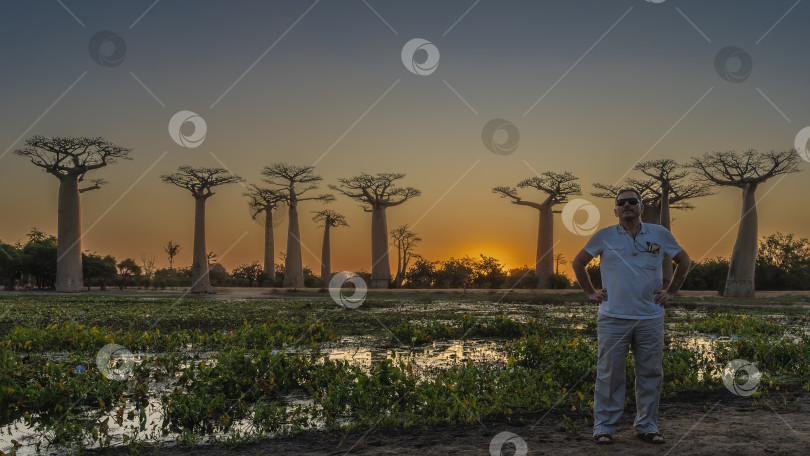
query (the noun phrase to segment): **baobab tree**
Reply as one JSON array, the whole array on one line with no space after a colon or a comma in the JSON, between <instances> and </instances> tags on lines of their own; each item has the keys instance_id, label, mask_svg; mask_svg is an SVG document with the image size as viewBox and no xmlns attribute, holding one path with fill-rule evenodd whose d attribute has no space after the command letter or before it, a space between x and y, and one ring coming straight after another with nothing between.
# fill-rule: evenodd
<instances>
[{"instance_id":1,"label":"baobab tree","mask_svg":"<svg viewBox=\"0 0 810 456\"><path fill-rule=\"evenodd\" d=\"M662 195L659 181L648 178L643 179L627 178L622 185L609 185L598 183L592 185L598 190L590 194L594 196L609 199L615 199L618 191L623 188L632 188L637 190L640 194L643 206L642 223L662 224ZM694 205L687 200L713 194L709 185L695 180L670 185L668 210L685 210L694 209ZM671 217L669 217L669 223L671 227Z\"/></svg>"},{"instance_id":2,"label":"baobab tree","mask_svg":"<svg viewBox=\"0 0 810 456\"><path fill-rule=\"evenodd\" d=\"M388 235L386 211L389 207L397 206L414 197L421 195L421 191L412 187L396 187L394 182L405 177L405 173L379 173L375 175L362 173L358 176L338 179L340 186L330 185L330 188L364 204L364 211L371 212L372 217L371 230L372 269L371 288L388 288L391 277L388 250Z\"/></svg>"},{"instance_id":3,"label":"baobab tree","mask_svg":"<svg viewBox=\"0 0 810 456\"><path fill-rule=\"evenodd\" d=\"M249 203L252 213L252 217L254 220L258 218L260 214L264 214L265 223L263 275L271 280L275 278L274 243L273 211L285 201L284 193L280 190L258 187L254 183L244 195L250 199Z\"/></svg>"},{"instance_id":4,"label":"baobab tree","mask_svg":"<svg viewBox=\"0 0 810 456\"><path fill-rule=\"evenodd\" d=\"M659 224L671 231L671 209L681 209L685 210L695 208L687 200L713 194L710 187L707 183L697 180L689 168L671 159L659 159L637 163L633 169L645 175L643 179L628 178L625 185L619 186L610 186L597 183L593 185L601 191L592 194L599 197L614 199L621 188L632 188L637 190L641 195L643 207L642 220L645 223ZM666 256L662 260L662 272L664 283L668 283L671 279L673 271L672 259Z\"/></svg>"},{"instance_id":5,"label":"baobab tree","mask_svg":"<svg viewBox=\"0 0 810 456\"><path fill-rule=\"evenodd\" d=\"M731 257L723 296L736 297L754 297L754 285L757 248L757 234L758 226L755 193L758 186L774 176L798 172L798 156L795 150L759 153L753 149L740 153L733 151L705 153L702 157L693 157L690 166L697 170L702 179L713 185L738 187L742 190L742 209L737 236Z\"/></svg>"},{"instance_id":6,"label":"baobab tree","mask_svg":"<svg viewBox=\"0 0 810 456\"><path fill-rule=\"evenodd\" d=\"M565 255L561 253L559 253L554 255L555 270L555 274L559 274L559 267L561 264L563 265L567 264L567 260L565 259Z\"/></svg>"},{"instance_id":7,"label":"baobab tree","mask_svg":"<svg viewBox=\"0 0 810 456\"><path fill-rule=\"evenodd\" d=\"M693 173L687 168L671 159L660 159L641 162L635 165L634 169L640 172L657 183L657 185L647 185L650 191L659 194L659 205L660 211L659 224L670 230L671 224L670 209L673 203L678 203L687 199L711 195L710 186L703 182L696 182L692 177ZM690 177L688 182L683 181Z\"/></svg>"},{"instance_id":8,"label":"baobab tree","mask_svg":"<svg viewBox=\"0 0 810 456\"><path fill-rule=\"evenodd\" d=\"M321 268L321 280L324 286L329 286L332 277L331 270L330 229L342 226L348 226L344 216L332 210L324 210L315 212L313 221L322 222L324 226L324 231L322 247Z\"/></svg>"},{"instance_id":9,"label":"baobab tree","mask_svg":"<svg viewBox=\"0 0 810 456\"><path fill-rule=\"evenodd\" d=\"M661 192L658 202L659 216L658 224L671 231L671 220L670 211L673 198L677 198L674 202L683 201L686 197L690 198L711 195L708 184L691 180L688 185L684 185L683 180L692 174L689 169L685 168L672 159L658 159L637 163L634 168L657 183L657 186L649 186L652 191L656 188ZM662 272L664 283L668 284L672 277L673 271L672 259L665 254L662 265Z\"/></svg>"},{"instance_id":10,"label":"baobab tree","mask_svg":"<svg viewBox=\"0 0 810 456\"><path fill-rule=\"evenodd\" d=\"M179 167L178 172L160 177L165 182L189 190L195 201L195 219L193 249L193 262L191 272L191 278L192 282L190 292L195 293L210 293L214 291L210 283L208 263L208 253L206 249L205 232L205 205L207 201L214 193L212 189L217 186L233 183L241 182L243 178L231 174L224 168L206 168L202 167L196 168L184 165Z\"/></svg>"},{"instance_id":11,"label":"baobab tree","mask_svg":"<svg viewBox=\"0 0 810 456\"><path fill-rule=\"evenodd\" d=\"M568 201L568 196L581 194L580 185L574 182L577 178L571 173L544 172L538 177L533 177L519 182L516 188L504 186L494 187L491 192L499 195L503 198L509 198L513 204L531 207L539 211L538 236L535 270L537 288L549 288L551 284L551 277L554 271L553 232L553 206ZM518 194L518 188L526 188L528 187L543 191L546 195L542 202L524 201Z\"/></svg>"},{"instance_id":12,"label":"baobab tree","mask_svg":"<svg viewBox=\"0 0 810 456\"><path fill-rule=\"evenodd\" d=\"M89 185L82 187L87 173L114 163L119 159L129 160L130 149L118 146L101 138L73 137L56 137L48 138L37 135L26 140L24 147L15 151L17 155L29 158L31 162L59 180L58 206L57 267L55 286L56 290L62 292L80 292L83 288L83 279L81 237L81 213L80 194L92 190L98 189L107 182L100 179L91 180Z\"/></svg>"},{"instance_id":13,"label":"baobab tree","mask_svg":"<svg viewBox=\"0 0 810 456\"><path fill-rule=\"evenodd\" d=\"M407 225L402 225L391 231L391 235L394 241L392 245L396 246L398 255L397 258L397 271L394 280L394 287L397 288L401 287L416 244L423 240L415 233L409 230Z\"/></svg>"},{"instance_id":14,"label":"baobab tree","mask_svg":"<svg viewBox=\"0 0 810 456\"><path fill-rule=\"evenodd\" d=\"M298 218L298 204L303 201L310 200L319 200L325 202L334 201L334 196L327 194L305 197L304 194L318 188L317 182L322 181L321 177L315 174L313 166L301 166L282 163L276 163L269 166L265 166L262 173L266 177L265 182L271 185L281 192L284 201L288 207L288 225L287 248L285 258L285 271L283 287L302 288L304 284L300 234Z\"/></svg>"},{"instance_id":15,"label":"baobab tree","mask_svg":"<svg viewBox=\"0 0 810 456\"><path fill-rule=\"evenodd\" d=\"M170 240L164 248L164 250L168 257L170 265L169 269L173 271L173 259L179 252L182 247L178 244L174 243Z\"/></svg>"}]
</instances>

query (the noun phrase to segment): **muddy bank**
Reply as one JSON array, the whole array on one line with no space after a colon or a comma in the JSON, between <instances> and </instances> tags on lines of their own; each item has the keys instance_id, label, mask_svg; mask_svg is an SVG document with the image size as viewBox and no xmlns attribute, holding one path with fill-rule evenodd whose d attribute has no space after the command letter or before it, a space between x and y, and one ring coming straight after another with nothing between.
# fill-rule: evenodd
<instances>
[{"instance_id":1,"label":"muddy bank","mask_svg":"<svg viewBox=\"0 0 810 456\"><path fill-rule=\"evenodd\" d=\"M590 415L579 412L553 412L515 416L505 419L464 426L416 427L403 430L375 429L344 434L318 432L301 434L287 438L263 441L235 448L208 446L189 449L176 448L151 449L143 453L169 456L202 455L337 455L341 454L417 456L434 455L490 455L490 442L502 431L513 432L526 443L527 455L579 455L583 454L616 455L712 455L725 454L748 455L801 455L810 453L810 396L799 388L792 388L785 401L773 394L768 401L736 396L726 391L703 394L686 394L662 401L659 423L667 442L663 445L653 445L637 439L632 428L634 405L629 404L623 417L620 430L614 435L615 443L608 446L596 445L591 438ZM128 453L121 448L88 453L97 456L108 456ZM501 451L504 456L513 454L514 447L507 443Z\"/></svg>"}]
</instances>

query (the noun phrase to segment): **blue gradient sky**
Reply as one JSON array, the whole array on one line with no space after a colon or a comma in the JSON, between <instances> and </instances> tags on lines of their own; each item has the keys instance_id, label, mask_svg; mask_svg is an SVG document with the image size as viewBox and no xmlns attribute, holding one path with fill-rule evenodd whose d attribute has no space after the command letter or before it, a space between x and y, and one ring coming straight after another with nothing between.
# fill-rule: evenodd
<instances>
[{"instance_id":1,"label":"blue gradient sky","mask_svg":"<svg viewBox=\"0 0 810 456\"><path fill-rule=\"evenodd\" d=\"M584 195L601 209L601 226L615 223L610 202L591 197L592 182L615 183L640 159L670 158L684 162L704 152L735 149L784 150L792 147L797 132L810 124L809 2L769 1L518 1L319 1L67 1L5 1L0 1L0 155L0 183L6 196L0 230L4 242L23 240L32 226L56 233L56 180L12 153L32 134L100 136L133 149L133 159L98 172L110 185L83 197L84 249L126 257L153 256L164 265L162 247L170 238L184 246L177 264L191 262L193 205L188 193L158 180L181 165L223 166L257 184L261 167L277 161L316 165L326 184L363 172L406 172L403 184L421 188L423 195L389 212L389 228L411 223L424 240L418 251L433 260L482 253L498 257L511 267L534 263L536 211L511 205L489 192L496 185L510 185L544 171L570 171L580 178ZM721 187L713 197L694 200L695 211L674 211L673 232L694 259L731 254L741 202L739 190ZM262 228L250 218L241 185L221 187L208 204L208 249L218 253L227 268L261 258ZM761 236L779 230L810 238L810 216L802 200L810 187L805 171L766 183L758 191ZM350 225L333 233L333 270L370 268L370 217L354 203L340 196L330 207L345 214ZM173 142L166 129L171 116L179 110L193 110L205 119L209 131L201 147L186 150ZM438 70L426 77L409 73L400 60L401 48L414 37L435 43L441 54ZM489 152L481 141L481 129L491 118L506 118L520 130L520 143L515 153L503 157ZM744 83L725 82L715 70L715 54L729 44L743 48L753 59L753 71ZM109 30L124 38L128 49L122 64L110 69L91 60L87 42L100 30ZM307 214L324 206L304 202L301 221L305 263L317 270L321 233ZM571 259L587 239L568 232L558 219L555 223L557 250ZM285 251L285 222L278 227L276 251Z\"/></svg>"}]
</instances>

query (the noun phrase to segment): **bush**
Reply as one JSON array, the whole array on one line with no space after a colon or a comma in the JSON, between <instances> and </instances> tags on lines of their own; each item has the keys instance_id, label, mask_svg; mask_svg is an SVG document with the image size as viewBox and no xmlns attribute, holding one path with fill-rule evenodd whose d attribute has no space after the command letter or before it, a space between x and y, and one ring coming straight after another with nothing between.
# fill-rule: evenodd
<instances>
[{"instance_id":1,"label":"bush","mask_svg":"<svg viewBox=\"0 0 810 456\"><path fill-rule=\"evenodd\" d=\"M320 277L314 274L312 270L308 267L303 267L304 283L304 287L310 288L314 288L322 286L322 282Z\"/></svg>"},{"instance_id":2,"label":"bush","mask_svg":"<svg viewBox=\"0 0 810 456\"><path fill-rule=\"evenodd\" d=\"M571 288L571 283L568 277L565 274L553 273L550 279L550 289L566 289Z\"/></svg>"},{"instance_id":3,"label":"bush","mask_svg":"<svg viewBox=\"0 0 810 456\"><path fill-rule=\"evenodd\" d=\"M593 262L586 266L586 271L595 289L601 289L603 286L601 280L601 265Z\"/></svg>"},{"instance_id":4,"label":"bush","mask_svg":"<svg viewBox=\"0 0 810 456\"><path fill-rule=\"evenodd\" d=\"M531 289L536 288L535 269L524 265L523 267L512 269L508 271L508 276L504 285L505 288L512 288Z\"/></svg>"},{"instance_id":5,"label":"bush","mask_svg":"<svg viewBox=\"0 0 810 456\"><path fill-rule=\"evenodd\" d=\"M719 258L705 260L701 262L693 262L682 288L690 290L717 290L722 294L727 276L729 265L728 259L717 257Z\"/></svg>"}]
</instances>

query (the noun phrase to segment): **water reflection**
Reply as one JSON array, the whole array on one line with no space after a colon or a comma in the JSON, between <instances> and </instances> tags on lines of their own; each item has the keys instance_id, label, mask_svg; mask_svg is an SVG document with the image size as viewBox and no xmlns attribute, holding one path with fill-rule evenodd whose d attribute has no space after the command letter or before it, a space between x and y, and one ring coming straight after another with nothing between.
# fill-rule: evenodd
<instances>
[{"instance_id":1,"label":"water reflection","mask_svg":"<svg viewBox=\"0 0 810 456\"><path fill-rule=\"evenodd\" d=\"M489 365L505 363L507 358L504 349L504 342L477 340L456 340L452 341L434 342L428 346L413 350L397 349L377 349L365 347L339 348L321 350L329 359L345 361L360 368L365 372L370 372L371 368L386 359L391 359L396 366L401 362L412 365L414 374L422 380L436 375L439 371L465 364L470 361L476 364Z\"/></svg>"}]
</instances>

